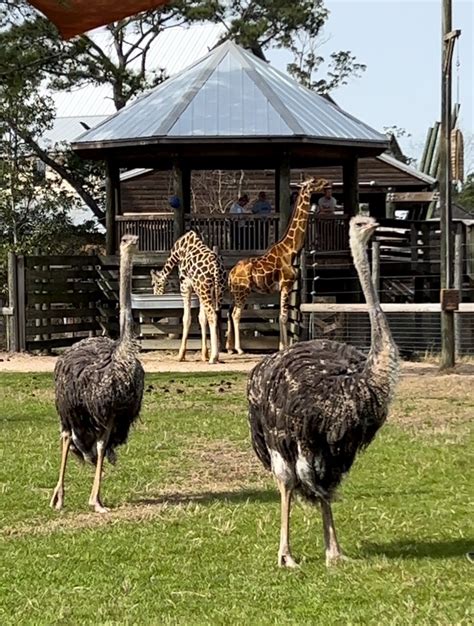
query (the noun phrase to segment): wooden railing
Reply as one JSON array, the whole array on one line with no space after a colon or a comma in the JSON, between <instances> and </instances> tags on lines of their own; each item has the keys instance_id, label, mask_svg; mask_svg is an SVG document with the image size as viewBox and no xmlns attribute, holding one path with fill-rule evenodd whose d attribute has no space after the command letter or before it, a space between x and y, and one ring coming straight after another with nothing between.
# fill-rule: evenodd
<instances>
[{"instance_id":1,"label":"wooden railing","mask_svg":"<svg viewBox=\"0 0 474 626\"><path fill-rule=\"evenodd\" d=\"M219 215L193 214L185 216L185 230L195 230L211 249L214 245L222 252L230 252L262 253L279 239L279 214L261 216L245 214L239 215ZM117 216L117 243L125 232L139 235L139 250L145 252L168 252L172 246L174 239L174 222L172 216L154 215ZM308 249L314 249L319 253L348 251L348 216L329 216L320 217L312 215L309 220L306 244Z\"/></svg>"},{"instance_id":2,"label":"wooden railing","mask_svg":"<svg viewBox=\"0 0 474 626\"><path fill-rule=\"evenodd\" d=\"M124 233L138 235L139 239L139 250L145 252L150 252L169 251L173 245L174 237L174 225L173 216L146 214L148 215L117 216L116 220L117 224L117 245Z\"/></svg>"},{"instance_id":3,"label":"wooden railing","mask_svg":"<svg viewBox=\"0 0 474 626\"><path fill-rule=\"evenodd\" d=\"M315 250L316 254L322 253L347 251L349 250L348 233L349 223L350 217L346 215L335 215L323 216L311 215L309 219L306 238L306 248L309 250Z\"/></svg>"},{"instance_id":4,"label":"wooden railing","mask_svg":"<svg viewBox=\"0 0 474 626\"><path fill-rule=\"evenodd\" d=\"M205 215L195 214L187 217L186 222L186 229L195 230L210 247L217 246L219 250L233 252L242 251L263 252L278 240L279 214L260 216L244 214L240 215Z\"/></svg>"}]
</instances>

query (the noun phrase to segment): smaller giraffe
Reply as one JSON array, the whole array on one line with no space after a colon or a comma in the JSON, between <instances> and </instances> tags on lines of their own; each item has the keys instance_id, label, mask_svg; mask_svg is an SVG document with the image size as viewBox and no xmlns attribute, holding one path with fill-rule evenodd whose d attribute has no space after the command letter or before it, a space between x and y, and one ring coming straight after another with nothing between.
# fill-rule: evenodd
<instances>
[{"instance_id":1,"label":"smaller giraffe","mask_svg":"<svg viewBox=\"0 0 474 626\"><path fill-rule=\"evenodd\" d=\"M193 291L198 297L200 302L199 321L201 329L202 347L202 361L207 360L206 323L210 325L211 349L209 363L213 364L218 362L219 351L220 319L220 312L226 280L226 274L221 256L209 249L194 231L189 231L176 241L164 266L161 271L151 270L153 293L160 296L164 293L166 281L174 267L178 266L181 294L183 298L183 333L181 345L178 356L179 361L185 360L187 340L191 323L191 298Z\"/></svg>"},{"instance_id":2,"label":"smaller giraffe","mask_svg":"<svg viewBox=\"0 0 474 626\"><path fill-rule=\"evenodd\" d=\"M280 334L280 350L288 347L287 325L289 306L289 295L297 276L293 263L297 255L303 248L310 211L310 201L312 193L321 191L328 182L323 179L316 180L312 178L301 184L297 200L287 228L282 238L268 249L262 256L244 259L240 260L231 270L228 278L229 288L233 303L228 323L227 346L228 353L235 349L239 354L243 354L240 342L240 318L247 299L252 291L265 294L280 291L280 314L279 318Z\"/></svg>"}]
</instances>

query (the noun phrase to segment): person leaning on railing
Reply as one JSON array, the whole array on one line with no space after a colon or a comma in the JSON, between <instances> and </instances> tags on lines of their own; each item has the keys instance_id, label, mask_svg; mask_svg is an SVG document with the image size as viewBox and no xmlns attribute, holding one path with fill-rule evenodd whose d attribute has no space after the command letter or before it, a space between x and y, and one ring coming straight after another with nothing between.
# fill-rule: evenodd
<instances>
[{"instance_id":1,"label":"person leaning on railing","mask_svg":"<svg viewBox=\"0 0 474 626\"><path fill-rule=\"evenodd\" d=\"M249 249L248 234L248 230L246 220L242 219L239 219L235 221L230 220L230 245L232 250ZM237 201L232 204L229 210L229 214L234 215L241 215L247 213L246 207L249 202L249 198L247 194L243 194Z\"/></svg>"},{"instance_id":2,"label":"person leaning on railing","mask_svg":"<svg viewBox=\"0 0 474 626\"><path fill-rule=\"evenodd\" d=\"M264 250L268 248L269 242L269 224L266 219L259 230L255 229L256 224L252 224L254 247ZM252 213L257 216L262 216L269 215L272 211L272 207L270 203L267 199L265 191L260 191L257 198L252 207ZM260 233L263 241L256 241L256 233Z\"/></svg>"},{"instance_id":3,"label":"person leaning on railing","mask_svg":"<svg viewBox=\"0 0 474 626\"><path fill-rule=\"evenodd\" d=\"M323 189L325 194L318 200L318 207L317 214L321 216L334 215L335 211L337 207L337 203L336 199L332 195L332 186L329 182Z\"/></svg>"}]
</instances>

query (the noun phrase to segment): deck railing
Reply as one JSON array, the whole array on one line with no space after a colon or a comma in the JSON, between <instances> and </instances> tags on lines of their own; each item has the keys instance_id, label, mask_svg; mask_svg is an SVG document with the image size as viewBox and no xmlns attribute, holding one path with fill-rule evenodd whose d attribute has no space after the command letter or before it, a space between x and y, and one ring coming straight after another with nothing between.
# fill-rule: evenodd
<instances>
[{"instance_id":1,"label":"deck railing","mask_svg":"<svg viewBox=\"0 0 474 626\"><path fill-rule=\"evenodd\" d=\"M174 241L174 224L172 215L164 215L149 214L145 215L135 215L117 216L116 220L117 236L116 240L118 245L123 234L127 233L139 236L139 250L143 252L165 252L170 250Z\"/></svg>"},{"instance_id":2,"label":"deck railing","mask_svg":"<svg viewBox=\"0 0 474 626\"><path fill-rule=\"evenodd\" d=\"M222 252L242 252L262 253L279 239L279 213L261 216L245 214L239 215L222 215L192 214L185 217L185 230L195 230L211 248L215 246ZM129 215L117 217L117 243L125 232L139 235L139 249L143 252L168 252L173 244L174 226L173 215ZM312 215L309 220L306 247L315 249L319 252L335 252L348 250L348 216L329 216L320 217Z\"/></svg>"}]
</instances>

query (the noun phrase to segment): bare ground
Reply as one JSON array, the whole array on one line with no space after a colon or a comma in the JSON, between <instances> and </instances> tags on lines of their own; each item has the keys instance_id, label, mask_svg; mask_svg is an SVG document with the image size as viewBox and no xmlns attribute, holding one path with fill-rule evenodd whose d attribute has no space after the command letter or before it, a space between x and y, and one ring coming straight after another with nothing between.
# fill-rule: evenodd
<instances>
[{"instance_id":1,"label":"bare ground","mask_svg":"<svg viewBox=\"0 0 474 626\"><path fill-rule=\"evenodd\" d=\"M261 359L264 355L260 354L236 355L221 354L219 363L214 366L200 360L200 353L190 353L186 361L178 362L174 353L160 351L142 352L140 358L147 373L185 373L183 372L194 373L204 372L208 373L223 372L249 372ZM26 353L18 354L10 354L0 351L0 372L53 372L57 356L39 356ZM402 375L420 377L424 376L441 378L447 380L447 376L460 376L471 378L471 383L474 383L474 362L470 360L462 360L453 371L440 372L436 363L427 361L419 362L403 362L402 367Z\"/></svg>"}]
</instances>

